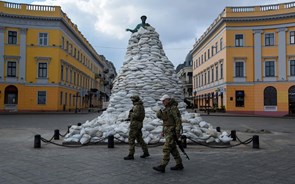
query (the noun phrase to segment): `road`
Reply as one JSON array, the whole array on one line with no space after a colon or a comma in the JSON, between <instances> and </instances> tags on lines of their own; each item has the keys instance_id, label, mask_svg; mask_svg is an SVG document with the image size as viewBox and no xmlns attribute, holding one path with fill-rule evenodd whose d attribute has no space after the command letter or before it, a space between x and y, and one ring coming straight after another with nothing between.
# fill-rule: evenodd
<instances>
[{"instance_id":1,"label":"road","mask_svg":"<svg viewBox=\"0 0 295 184\"><path fill-rule=\"evenodd\" d=\"M77 148L69 148L43 143L41 148L33 149L34 135L39 134L46 138L51 138L55 129L59 129L62 134L66 130L68 125L80 123L91 120L100 114L95 113L83 114L32 114L0 115L0 183L7 184L83 184L100 184L153 183L188 183L209 184L214 183L221 184L225 183L240 184L290 184L295 182L295 145L293 140L295 133L295 119L289 118L241 117L222 115L216 115L202 116L203 119L215 127L219 126L224 131L236 130L238 137L244 140L254 135L259 135L260 149L253 149L251 144L225 149L216 149L193 145L188 145L186 151L191 160L187 160L182 156L185 169L181 171L172 171L168 168L176 164L172 158L164 174L153 171L152 167L158 165L162 157L162 147L149 147L151 157L144 159L138 158L142 151L136 147L135 161L126 161L122 158L128 154L128 145L117 145L111 149L104 145L89 146ZM270 133L261 132L262 128ZM234 140L231 145L238 144ZM253 132L245 132L249 129Z\"/></svg>"}]
</instances>

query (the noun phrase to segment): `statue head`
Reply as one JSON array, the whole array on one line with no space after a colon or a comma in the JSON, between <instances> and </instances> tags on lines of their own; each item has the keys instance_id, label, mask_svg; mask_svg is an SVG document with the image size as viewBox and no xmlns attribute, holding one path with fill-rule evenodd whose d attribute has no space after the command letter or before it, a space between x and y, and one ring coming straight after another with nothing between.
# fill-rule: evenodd
<instances>
[{"instance_id":1,"label":"statue head","mask_svg":"<svg viewBox=\"0 0 295 184\"><path fill-rule=\"evenodd\" d=\"M144 23L146 21L147 17L148 16L143 15L142 17L141 15L141 19Z\"/></svg>"}]
</instances>

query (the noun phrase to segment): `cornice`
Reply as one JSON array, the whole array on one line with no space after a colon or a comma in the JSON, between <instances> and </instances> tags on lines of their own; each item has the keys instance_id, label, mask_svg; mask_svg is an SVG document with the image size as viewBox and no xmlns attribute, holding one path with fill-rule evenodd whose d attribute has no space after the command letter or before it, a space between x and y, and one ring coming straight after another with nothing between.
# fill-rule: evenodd
<instances>
[{"instance_id":1,"label":"cornice","mask_svg":"<svg viewBox=\"0 0 295 184\"><path fill-rule=\"evenodd\" d=\"M27 19L42 20L52 20L54 21L63 19L60 17L53 17L37 16L22 15L16 14L9 14L1 12L0 13L0 17L5 17L16 18Z\"/></svg>"},{"instance_id":2,"label":"cornice","mask_svg":"<svg viewBox=\"0 0 295 184\"><path fill-rule=\"evenodd\" d=\"M221 17L219 21L213 26L211 30L209 30L205 36L200 40L196 41L198 42L194 47L192 50L192 53L196 51L210 36L213 32L214 32L222 25L228 22L245 22L264 21L268 21L284 19L295 18L295 13L287 13L289 14L284 14L272 15L264 16L246 17Z\"/></svg>"},{"instance_id":3,"label":"cornice","mask_svg":"<svg viewBox=\"0 0 295 184\"><path fill-rule=\"evenodd\" d=\"M241 22L252 21L267 21L271 20L284 19L293 18L295 17L295 13L291 13L287 14L282 14L274 15L262 16L246 17L222 17L223 21L228 22L239 22L243 21Z\"/></svg>"}]
</instances>

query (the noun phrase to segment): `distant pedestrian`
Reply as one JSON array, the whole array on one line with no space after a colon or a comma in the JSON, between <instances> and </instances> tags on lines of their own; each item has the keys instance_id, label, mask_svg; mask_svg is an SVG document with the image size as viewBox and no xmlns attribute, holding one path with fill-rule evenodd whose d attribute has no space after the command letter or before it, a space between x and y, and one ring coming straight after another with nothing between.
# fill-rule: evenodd
<instances>
[{"instance_id":1,"label":"distant pedestrian","mask_svg":"<svg viewBox=\"0 0 295 184\"><path fill-rule=\"evenodd\" d=\"M130 127L128 141L129 139L129 152L128 156L124 157L124 160L134 160L135 146L135 139L141 146L143 151L143 155L139 156L142 158L145 158L150 156L147 146L142 137L142 133L143 121L145 117L145 110L142 102L139 96L132 96L130 97L133 103L133 107L129 112L128 120L129 118L130 120Z\"/></svg>"},{"instance_id":2,"label":"distant pedestrian","mask_svg":"<svg viewBox=\"0 0 295 184\"><path fill-rule=\"evenodd\" d=\"M178 108L178 103L167 95L165 95L159 100L161 100L165 107L164 109L157 112L157 117L162 120L163 120L163 133L165 138L165 142L163 148L163 158L160 165L152 168L155 170L161 172L165 173L165 168L168 164L170 159L170 155L171 153L176 162L176 166L169 168L172 170L180 170L184 169L180 155L176 145L176 138L177 140L180 138L182 129L182 125L181 116L180 112Z\"/></svg>"}]
</instances>

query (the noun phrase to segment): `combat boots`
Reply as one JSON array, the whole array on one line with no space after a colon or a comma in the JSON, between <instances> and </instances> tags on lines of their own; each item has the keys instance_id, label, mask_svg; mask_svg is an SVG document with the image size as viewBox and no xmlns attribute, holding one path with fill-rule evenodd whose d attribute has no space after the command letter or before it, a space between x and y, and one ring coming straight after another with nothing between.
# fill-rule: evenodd
<instances>
[{"instance_id":1,"label":"combat boots","mask_svg":"<svg viewBox=\"0 0 295 184\"><path fill-rule=\"evenodd\" d=\"M182 163L179 164L176 165L176 166L169 168L172 170L183 170L184 168Z\"/></svg>"},{"instance_id":2,"label":"combat boots","mask_svg":"<svg viewBox=\"0 0 295 184\"><path fill-rule=\"evenodd\" d=\"M148 153L144 153L144 154L139 157L141 158L145 158L150 156L150 154Z\"/></svg>"},{"instance_id":3,"label":"combat boots","mask_svg":"<svg viewBox=\"0 0 295 184\"><path fill-rule=\"evenodd\" d=\"M124 156L124 160L134 160L134 156L133 155L129 155L125 157Z\"/></svg>"},{"instance_id":4,"label":"combat boots","mask_svg":"<svg viewBox=\"0 0 295 184\"><path fill-rule=\"evenodd\" d=\"M165 165L160 165L156 167L153 167L153 169L159 172L165 173Z\"/></svg>"}]
</instances>

